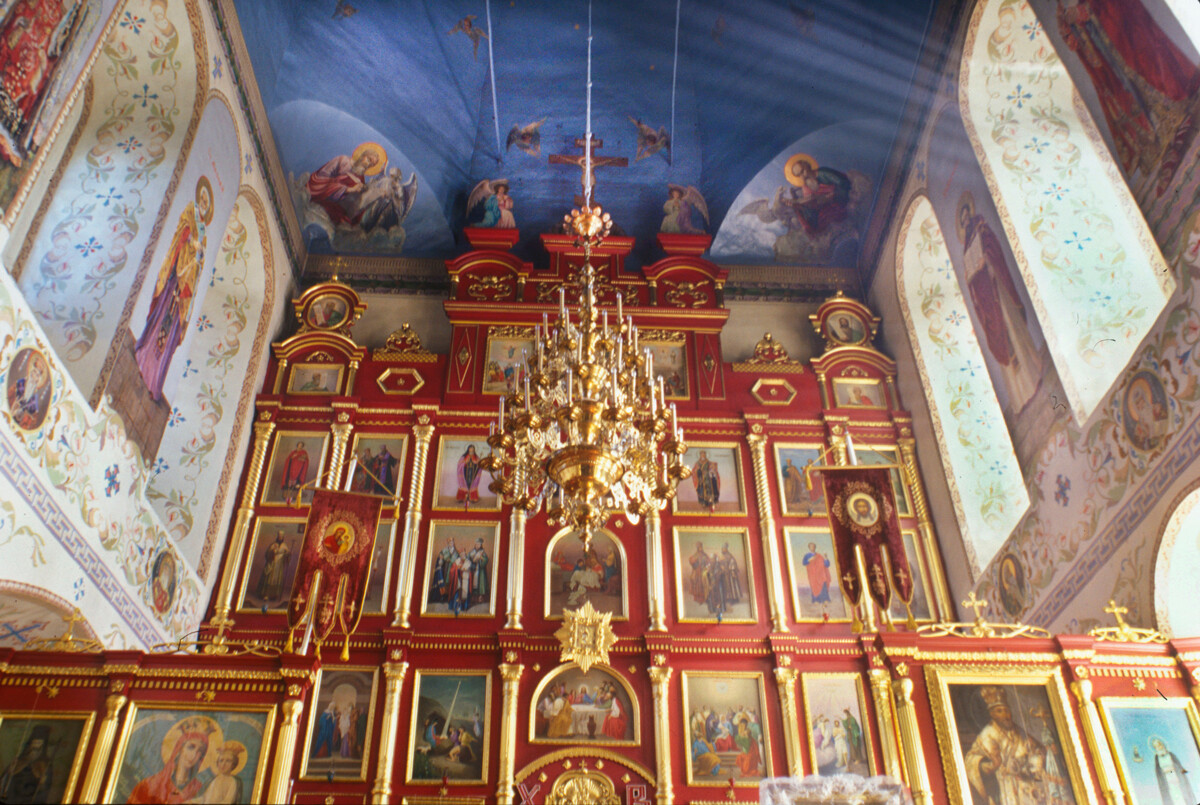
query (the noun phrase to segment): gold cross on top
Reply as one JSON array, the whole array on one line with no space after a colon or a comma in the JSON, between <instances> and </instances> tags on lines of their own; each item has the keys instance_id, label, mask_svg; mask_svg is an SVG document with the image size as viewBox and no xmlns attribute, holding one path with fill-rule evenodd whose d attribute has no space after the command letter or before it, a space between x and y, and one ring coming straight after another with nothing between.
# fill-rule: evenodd
<instances>
[{"instance_id":1,"label":"gold cross on top","mask_svg":"<svg viewBox=\"0 0 1200 805\"><path fill-rule=\"evenodd\" d=\"M1112 614L1116 620L1119 628L1124 629L1128 628L1128 624L1122 616L1129 612L1129 608L1124 606L1120 606L1116 604L1115 599L1110 599L1103 611L1108 614Z\"/></svg>"},{"instance_id":2,"label":"gold cross on top","mask_svg":"<svg viewBox=\"0 0 1200 805\"><path fill-rule=\"evenodd\" d=\"M968 596L968 599L962 602L962 606L973 610L975 615L976 622L982 622L982 617L981 612L989 607L989 603L983 600L977 599L975 592L971 591Z\"/></svg>"}]
</instances>

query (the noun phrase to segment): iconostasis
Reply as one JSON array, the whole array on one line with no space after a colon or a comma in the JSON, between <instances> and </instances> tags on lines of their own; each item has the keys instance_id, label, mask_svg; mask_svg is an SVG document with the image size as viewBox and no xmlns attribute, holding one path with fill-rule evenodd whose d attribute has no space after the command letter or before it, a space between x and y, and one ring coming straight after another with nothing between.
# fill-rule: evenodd
<instances>
[{"instance_id":1,"label":"iconostasis","mask_svg":"<svg viewBox=\"0 0 1200 805\"><path fill-rule=\"evenodd\" d=\"M1124 790L1133 801L1150 801L1162 774L1185 797L1188 770L1200 767L1200 723L1189 691L1200 648L1127 627L1109 634L1055 637L1028 626L956 621L917 464L911 420L897 394L894 363L873 346L879 320L860 302L837 294L810 317L825 350L811 362L798 362L767 332L747 360L729 362L721 353L725 271L701 258L706 236L660 235L667 257L637 273L623 269L632 240L612 236L593 252L598 302L614 309L619 291L677 411L690 472L671 505L635 524L615 517L590 542L499 500L483 459L501 398L522 390L536 326L578 297L568 278L583 256L567 236L542 236L551 266L537 271L513 256L495 232L467 231L476 249L447 264L452 290L444 308L454 330L448 354L431 354L406 323L374 351L356 344L351 329L365 307L352 289L336 282L317 284L294 301L298 332L274 346L209 623L203 637L148 653L95 652L89 642L71 639L4 655L0 687L0 793L35 790L55 801L234 801L466 803L640 803L757 801L760 780L788 776L888 775L910 786L917 802L1087 802ZM309 512L323 487L377 496L383 501L352 636L313 644L288 628ZM840 580L866 570L839 564L823 492L822 467L877 464L889 472L914 593L908 605L849 604ZM1024 777L994 760L1014 741L1038 762Z\"/></svg>"}]
</instances>

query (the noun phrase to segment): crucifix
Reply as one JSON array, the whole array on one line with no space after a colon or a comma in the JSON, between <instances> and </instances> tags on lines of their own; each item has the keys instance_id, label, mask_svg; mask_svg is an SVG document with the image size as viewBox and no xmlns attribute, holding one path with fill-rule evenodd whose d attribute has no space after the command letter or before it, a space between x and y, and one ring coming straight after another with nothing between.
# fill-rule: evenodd
<instances>
[{"instance_id":1,"label":"crucifix","mask_svg":"<svg viewBox=\"0 0 1200 805\"><path fill-rule=\"evenodd\" d=\"M590 177L586 167L587 157L586 153L577 155L563 154L550 154L549 159L549 164L570 165L579 167L581 171L581 186L583 193L574 198L574 202L577 207L584 207L588 184L595 188L594 170L598 167L627 167L628 159L624 157L599 156L594 152L603 146L603 141L593 136L591 140L591 165L592 173ZM584 137L574 139L573 144L575 148L586 149L587 141ZM590 203L595 204L594 191Z\"/></svg>"}]
</instances>

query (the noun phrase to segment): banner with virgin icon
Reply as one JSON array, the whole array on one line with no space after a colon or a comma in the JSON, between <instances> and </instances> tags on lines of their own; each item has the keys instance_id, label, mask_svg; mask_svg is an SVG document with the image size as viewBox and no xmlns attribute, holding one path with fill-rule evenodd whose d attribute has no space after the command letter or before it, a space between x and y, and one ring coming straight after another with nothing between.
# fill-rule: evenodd
<instances>
[{"instance_id":1,"label":"banner with virgin icon","mask_svg":"<svg viewBox=\"0 0 1200 805\"><path fill-rule=\"evenodd\" d=\"M845 568L840 581L846 597L856 606L860 603L864 581L868 593L883 613L888 611L893 590L907 607L912 598L913 584L899 523L889 469L883 466L822 467L822 476L839 568ZM856 550L861 550L866 578L862 580L852 569L857 567Z\"/></svg>"},{"instance_id":2,"label":"banner with virgin icon","mask_svg":"<svg viewBox=\"0 0 1200 805\"><path fill-rule=\"evenodd\" d=\"M288 607L288 620L290 631L310 620L318 648L337 625L347 640L357 627L367 592L376 533L383 499L377 496L318 488L314 493Z\"/></svg>"}]
</instances>

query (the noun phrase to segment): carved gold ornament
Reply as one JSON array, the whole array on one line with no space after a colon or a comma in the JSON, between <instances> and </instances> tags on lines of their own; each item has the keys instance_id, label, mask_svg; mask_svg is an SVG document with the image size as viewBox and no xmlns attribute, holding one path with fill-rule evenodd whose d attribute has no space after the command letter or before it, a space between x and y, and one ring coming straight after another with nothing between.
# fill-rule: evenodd
<instances>
[{"instance_id":1,"label":"carved gold ornament","mask_svg":"<svg viewBox=\"0 0 1200 805\"><path fill-rule=\"evenodd\" d=\"M954 622L941 622L923 625L917 629L918 634L929 637L953 636L975 638L1051 637L1051 633L1039 627L1023 624L993 623L985 621L981 612L989 607L988 602L977 598L975 592L971 590L967 600L962 602L962 607L974 610L975 618L972 623Z\"/></svg>"},{"instance_id":2,"label":"carved gold ornament","mask_svg":"<svg viewBox=\"0 0 1200 805\"><path fill-rule=\"evenodd\" d=\"M1125 620L1123 616L1129 612L1129 607L1116 605L1115 599L1110 599L1103 611L1108 614L1112 614L1118 623L1116 627L1097 627L1090 630L1088 634L1098 641L1114 641L1144 643L1166 643L1168 638L1157 630L1130 626Z\"/></svg>"},{"instance_id":3,"label":"carved gold ornament","mask_svg":"<svg viewBox=\"0 0 1200 805\"><path fill-rule=\"evenodd\" d=\"M562 650L560 658L562 662L575 662L585 675L593 665L598 663L609 664L609 650L617 643L617 638L611 627L611 612L601 613L595 610L590 601L586 601L578 610L564 610L564 624L555 633L561 644Z\"/></svg>"},{"instance_id":4,"label":"carved gold ornament","mask_svg":"<svg viewBox=\"0 0 1200 805\"><path fill-rule=\"evenodd\" d=\"M550 793L544 799L545 805L620 805L621 801L615 792L615 786L609 778L600 772L589 770L581 763L582 768L577 771L568 771L558 777ZM568 767L568 763L564 763L564 768Z\"/></svg>"}]
</instances>

